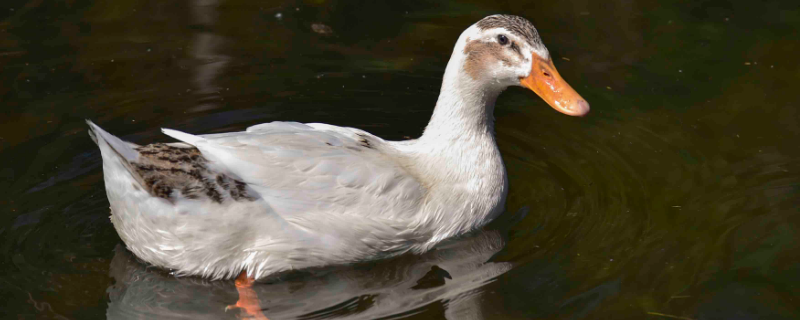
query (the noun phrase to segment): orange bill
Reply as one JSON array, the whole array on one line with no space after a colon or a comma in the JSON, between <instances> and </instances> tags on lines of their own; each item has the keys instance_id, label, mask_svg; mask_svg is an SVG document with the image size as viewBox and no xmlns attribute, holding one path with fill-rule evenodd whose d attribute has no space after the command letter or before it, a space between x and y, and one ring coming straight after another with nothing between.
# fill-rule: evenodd
<instances>
[{"instance_id":1,"label":"orange bill","mask_svg":"<svg viewBox=\"0 0 800 320\"><path fill-rule=\"evenodd\" d=\"M562 113L573 116L582 116L588 113L590 109L589 104L568 84L561 77L550 59L545 60L540 58L534 52L533 57L532 69L529 76L520 79L521 85L532 90L553 108Z\"/></svg>"}]
</instances>

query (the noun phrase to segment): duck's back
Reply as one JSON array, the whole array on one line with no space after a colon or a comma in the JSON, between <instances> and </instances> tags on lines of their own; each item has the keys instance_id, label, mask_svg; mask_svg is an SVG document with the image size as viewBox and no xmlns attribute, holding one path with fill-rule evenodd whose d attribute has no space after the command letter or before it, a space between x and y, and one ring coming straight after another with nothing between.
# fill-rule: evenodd
<instances>
[{"instance_id":1,"label":"duck's back","mask_svg":"<svg viewBox=\"0 0 800 320\"><path fill-rule=\"evenodd\" d=\"M248 128L245 132L204 135L186 142L194 144L217 171L239 178L247 184L254 192L267 201L274 210L286 218L297 215L306 216L311 213L353 215L389 219L402 219L416 213L414 209L425 193L416 178L402 168L383 140L361 130L320 124L305 124L286 122L274 122ZM180 139L186 138L169 131L164 132Z\"/></svg>"}]
</instances>

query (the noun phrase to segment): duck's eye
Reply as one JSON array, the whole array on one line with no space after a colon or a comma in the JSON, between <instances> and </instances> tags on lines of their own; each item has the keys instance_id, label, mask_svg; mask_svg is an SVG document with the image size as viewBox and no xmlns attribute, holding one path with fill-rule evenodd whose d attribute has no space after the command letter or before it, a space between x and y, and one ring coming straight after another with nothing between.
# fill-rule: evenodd
<instances>
[{"instance_id":1,"label":"duck's eye","mask_svg":"<svg viewBox=\"0 0 800 320\"><path fill-rule=\"evenodd\" d=\"M500 45L505 45L509 43L508 39L505 35L501 34L497 36L497 40Z\"/></svg>"}]
</instances>

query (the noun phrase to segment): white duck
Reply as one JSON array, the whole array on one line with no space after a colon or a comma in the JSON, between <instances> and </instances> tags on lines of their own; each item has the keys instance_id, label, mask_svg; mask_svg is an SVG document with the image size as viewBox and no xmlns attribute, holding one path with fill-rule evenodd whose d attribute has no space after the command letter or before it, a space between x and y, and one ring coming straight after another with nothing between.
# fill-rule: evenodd
<instances>
[{"instance_id":1,"label":"white duck","mask_svg":"<svg viewBox=\"0 0 800 320\"><path fill-rule=\"evenodd\" d=\"M441 92L430 122L419 140L387 141L362 130L317 123L274 122L250 127L247 131L197 136L165 128L162 132L182 142L141 146L122 141L89 121L90 133L101 149L106 189L112 212L111 219L122 240L136 256L154 265L175 270L177 274L229 279L245 271L251 280L288 270L377 259L409 252L422 253L448 237L457 236L483 226L503 211L508 187L506 171L495 140L493 109L498 95L508 86L522 86L532 89L555 109L569 115L585 115L590 107L559 75L533 24L522 18L508 15L495 15L484 18L464 31L459 38L445 72Z\"/></svg>"}]
</instances>

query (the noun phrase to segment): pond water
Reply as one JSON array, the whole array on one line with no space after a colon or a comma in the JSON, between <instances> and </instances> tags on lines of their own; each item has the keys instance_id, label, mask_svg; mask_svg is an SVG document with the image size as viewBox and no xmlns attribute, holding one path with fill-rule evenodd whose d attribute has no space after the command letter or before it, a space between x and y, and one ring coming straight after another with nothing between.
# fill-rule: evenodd
<instances>
[{"instance_id":1,"label":"pond water","mask_svg":"<svg viewBox=\"0 0 800 320\"><path fill-rule=\"evenodd\" d=\"M532 319L796 319L800 317L800 99L796 82L800 79L800 7L791 1L418 1L150 1L22 0L0 4L0 214L0 315L10 319L234 319L238 313L223 309L238 298L233 282L174 277L137 261L126 251L110 222L99 151L86 134L88 118L121 137L140 144L170 140L157 129L167 127L201 134L236 130L279 119L360 127L390 140L418 136L429 119L452 47L461 31L487 14L508 13L526 17L536 25L562 76L591 104L593 112L581 119L558 114L530 92L514 87L500 96L495 113L498 140L511 179L507 213L482 231L446 243L426 254L364 264L293 273L255 286L265 315L273 319Z\"/></svg>"}]
</instances>

